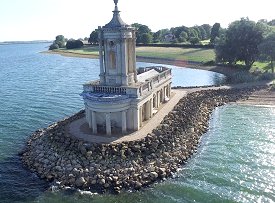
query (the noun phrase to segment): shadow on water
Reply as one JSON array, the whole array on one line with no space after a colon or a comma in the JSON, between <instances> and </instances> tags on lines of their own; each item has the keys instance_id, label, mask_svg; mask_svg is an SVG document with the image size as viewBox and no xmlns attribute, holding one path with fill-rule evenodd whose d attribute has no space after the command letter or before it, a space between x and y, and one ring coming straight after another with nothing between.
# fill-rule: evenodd
<instances>
[{"instance_id":1,"label":"shadow on water","mask_svg":"<svg viewBox=\"0 0 275 203\"><path fill-rule=\"evenodd\" d=\"M5 159L0 161L0 202L2 203L19 202L17 203L28 202L32 201L44 192L46 191L49 185L44 181L40 179L34 174L24 168L20 159L20 157L15 155L16 156L9 157Z\"/></svg>"}]
</instances>

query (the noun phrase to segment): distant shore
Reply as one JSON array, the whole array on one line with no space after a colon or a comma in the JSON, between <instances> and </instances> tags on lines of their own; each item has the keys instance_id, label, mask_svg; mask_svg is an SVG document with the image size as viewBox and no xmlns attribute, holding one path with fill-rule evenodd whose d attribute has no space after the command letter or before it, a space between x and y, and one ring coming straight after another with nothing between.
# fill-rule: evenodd
<instances>
[{"instance_id":1,"label":"distant shore","mask_svg":"<svg viewBox=\"0 0 275 203\"><path fill-rule=\"evenodd\" d=\"M238 69L230 67L218 66L205 66L199 63L191 63L184 60L170 59L159 58L151 57L141 57L137 56L137 61L139 62L143 62L161 64L172 65L185 68L189 68L203 70L215 72L223 74L227 76L239 71ZM84 54L67 52L60 50L56 51L44 51L40 53L49 54L56 54L67 57L87 58L94 59L98 59L99 57L98 55L92 54Z\"/></svg>"}]
</instances>

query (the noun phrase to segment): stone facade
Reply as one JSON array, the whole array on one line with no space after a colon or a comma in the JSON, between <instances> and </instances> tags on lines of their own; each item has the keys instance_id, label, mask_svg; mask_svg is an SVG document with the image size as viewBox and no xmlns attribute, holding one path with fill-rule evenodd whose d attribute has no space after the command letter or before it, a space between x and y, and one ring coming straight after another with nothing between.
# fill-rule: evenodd
<instances>
[{"instance_id":1,"label":"stone facade","mask_svg":"<svg viewBox=\"0 0 275 203\"><path fill-rule=\"evenodd\" d=\"M138 75L136 65L136 54L135 50L136 38L135 34L136 30L122 21L120 17L117 5L117 1L115 1L115 9L113 12L113 17L111 21L103 27L99 27L99 45L100 67L100 79L96 81L92 81L84 84L84 90L82 94L85 105L86 119L94 134L105 134L109 135L119 133L125 133L139 130L145 120L149 120L157 111L161 103L168 102L171 95L171 69L164 67L151 67L139 69Z\"/></svg>"}]
</instances>

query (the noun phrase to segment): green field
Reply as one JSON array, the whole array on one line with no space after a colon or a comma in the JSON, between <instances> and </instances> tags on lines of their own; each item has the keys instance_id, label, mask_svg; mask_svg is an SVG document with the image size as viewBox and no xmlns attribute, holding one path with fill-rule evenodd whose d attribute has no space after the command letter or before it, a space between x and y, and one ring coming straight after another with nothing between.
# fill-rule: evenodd
<instances>
[{"instance_id":1,"label":"green field","mask_svg":"<svg viewBox=\"0 0 275 203\"><path fill-rule=\"evenodd\" d=\"M149 57L165 59L170 59L185 60L199 62L206 62L211 60L215 60L215 54L213 49L207 49L197 48L199 49L191 48L174 48L168 47L170 48L158 47L137 47L136 50L137 56L145 57ZM98 47L94 46L84 46L83 48L67 50L68 49L62 49L56 50L56 52L67 53L83 55L88 55L97 56L99 55L98 51Z\"/></svg>"},{"instance_id":2,"label":"green field","mask_svg":"<svg viewBox=\"0 0 275 203\"><path fill-rule=\"evenodd\" d=\"M165 59L185 60L189 61L200 62L204 63L210 61L215 61L215 53L214 49L196 48L190 48L168 47L142 47L138 46L136 50L137 57L145 57ZM99 56L98 47L99 46L84 46L84 47L76 49L63 49L55 50L55 52L66 53L78 55L97 57ZM266 70L269 65L269 63L256 61L253 65L251 69L252 71L258 69L264 71ZM239 62L236 64L243 65L244 65L244 63Z\"/></svg>"},{"instance_id":3,"label":"green field","mask_svg":"<svg viewBox=\"0 0 275 203\"><path fill-rule=\"evenodd\" d=\"M213 60L215 60L215 53L213 49L192 48L180 48L170 47L166 48L162 47L137 47L136 52L137 50L137 56L148 57L158 58L169 59L185 60L199 62L205 62Z\"/></svg>"},{"instance_id":4,"label":"green field","mask_svg":"<svg viewBox=\"0 0 275 203\"><path fill-rule=\"evenodd\" d=\"M97 46L83 46L85 47L74 49L67 49L63 48L63 49L54 50L55 52L68 53L83 55L93 55L97 56L99 55L98 48Z\"/></svg>"}]
</instances>

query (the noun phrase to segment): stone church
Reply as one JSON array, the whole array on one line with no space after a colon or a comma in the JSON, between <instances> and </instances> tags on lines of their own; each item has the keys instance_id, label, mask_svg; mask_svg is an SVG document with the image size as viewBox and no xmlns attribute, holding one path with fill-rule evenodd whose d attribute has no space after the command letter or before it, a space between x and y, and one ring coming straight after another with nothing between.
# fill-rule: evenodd
<instances>
[{"instance_id":1,"label":"stone church","mask_svg":"<svg viewBox=\"0 0 275 203\"><path fill-rule=\"evenodd\" d=\"M124 134L139 130L145 122L154 116L158 111L158 109L162 103L168 102L171 95L171 69L161 66L141 68L137 69L136 64L136 29L127 24L122 20L117 6L118 0L114 0L115 4L112 20L104 26L98 28L99 36L98 35L99 43L100 71L99 80L89 82L83 85L84 92L81 94L84 100L85 106L86 119L89 126L94 134L105 134L109 135L116 134Z\"/></svg>"}]
</instances>

